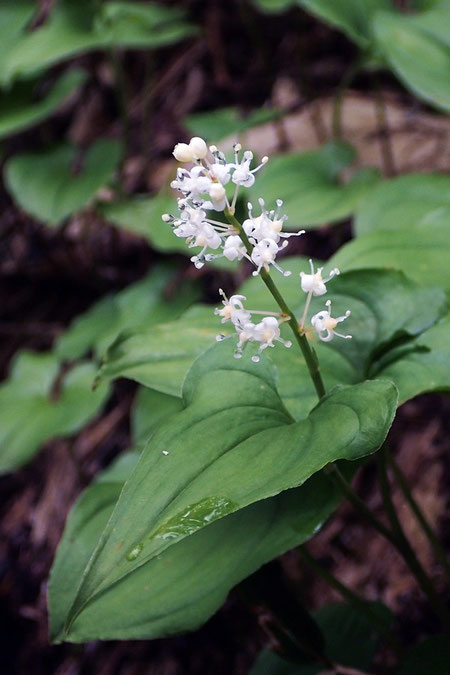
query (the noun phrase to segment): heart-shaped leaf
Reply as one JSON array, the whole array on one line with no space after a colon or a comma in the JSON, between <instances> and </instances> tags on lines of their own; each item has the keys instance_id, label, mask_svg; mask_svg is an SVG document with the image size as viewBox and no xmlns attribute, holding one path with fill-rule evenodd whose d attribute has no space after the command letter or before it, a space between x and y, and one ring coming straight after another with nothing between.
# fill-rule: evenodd
<instances>
[{"instance_id":1,"label":"heart-shaped leaf","mask_svg":"<svg viewBox=\"0 0 450 675\"><path fill-rule=\"evenodd\" d=\"M29 461L43 443L55 437L69 435L77 431L99 412L108 395L108 388L103 386L95 392L90 391L95 371L95 365L87 363L77 365L59 380L59 360L53 353L34 353L23 350L15 358L9 379L0 386L0 473L7 472L19 467Z\"/></svg>"},{"instance_id":2,"label":"heart-shaped leaf","mask_svg":"<svg viewBox=\"0 0 450 675\"><path fill-rule=\"evenodd\" d=\"M84 155L80 172L75 170L76 149L68 145L62 145L46 152L18 155L11 158L6 164L5 175L7 186L17 203L26 211L45 223L55 226L76 211L88 205L98 191L102 187L112 178L120 157L120 142L113 140L102 139L92 145Z\"/></svg>"},{"instance_id":3,"label":"heart-shaped leaf","mask_svg":"<svg viewBox=\"0 0 450 675\"><path fill-rule=\"evenodd\" d=\"M357 237L376 230L386 230L406 228L420 224L424 227L429 223L435 222L437 217L445 217L450 218L450 177L442 174L408 174L393 179L381 182L372 189L364 199L357 210L354 228ZM386 232L386 237L391 236Z\"/></svg>"},{"instance_id":4,"label":"heart-shaped leaf","mask_svg":"<svg viewBox=\"0 0 450 675\"><path fill-rule=\"evenodd\" d=\"M215 345L196 361L184 383L183 394L185 409L154 434L132 476L127 483L86 572L66 624L66 631L79 630L89 609L114 586L175 543L217 520L249 505L300 485L330 462L340 459L354 460L374 452L383 441L395 413L397 394L395 387L388 381L370 381L350 387L339 388L321 401L305 420L294 422L284 407L275 388L275 370L267 359L258 364L246 361L237 363L232 356L233 346L226 342Z\"/></svg>"},{"instance_id":5,"label":"heart-shaped leaf","mask_svg":"<svg viewBox=\"0 0 450 675\"><path fill-rule=\"evenodd\" d=\"M176 268L172 265L162 263L154 266L149 275L142 280L113 295L103 298L85 313L75 319L68 330L60 337L55 346L55 353L62 359L71 360L82 357L91 349L100 357L123 330L128 331L138 326L147 328L170 319L176 319L197 297L198 289L196 284L186 281L177 290L175 297L171 298L171 284L176 284Z\"/></svg>"},{"instance_id":6,"label":"heart-shaped leaf","mask_svg":"<svg viewBox=\"0 0 450 675\"><path fill-rule=\"evenodd\" d=\"M289 217L286 226L289 230L300 227L310 228L341 220L347 217L354 211L361 200L378 179L378 171L370 169L362 169L354 174L350 181L343 185L340 180L340 173L354 161L355 150L345 142L333 142L317 150L304 153L294 153L271 158L266 168L259 176L255 186L249 190L250 200L256 201L262 194L269 208L274 207L277 199L283 199L283 212Z\"/></svg>"},{"instance_id":7,"label":"heart-shaped leaf","mask_svg":"<svg viewBox=\"0 0 450 675\"><path fill-rule=\"evenodd\" d=\"M29 128L37 124L51 115L83 84L86 78L86 73L80 69L70 69L61 76L44 96L36 99L34 93L40 82L24 82L16 84L13 88L0 95L0 139Z\"/></svg>"},{"instance_id":8,"label":"heart-shaped leaf","mask_svg":"<svg viewBox=\"0 0 450 675\"><path fill-rule=\"evenodd\" d=\"M339 498L335 488L324 475L318 474L301 487L256 503L220 520L184 539L137 569L114 587L114 591L103 595L102 603L97 605L94 612L68 634L64 634L64 624L76 595L77 586L118 499L124 483L130 476L139 456L137 452L128 452L98 478L97 483L88 488L75 505L68 519L52 570L49 587L49 600L52 638L56 641L66 640L78 642L99 637L158 637L197 628L217 610L232 587L267 561L310 538L337 506ZM121 611L111 611L111 602L114 607L121 606Z\"/></svg>"}]
</instances>

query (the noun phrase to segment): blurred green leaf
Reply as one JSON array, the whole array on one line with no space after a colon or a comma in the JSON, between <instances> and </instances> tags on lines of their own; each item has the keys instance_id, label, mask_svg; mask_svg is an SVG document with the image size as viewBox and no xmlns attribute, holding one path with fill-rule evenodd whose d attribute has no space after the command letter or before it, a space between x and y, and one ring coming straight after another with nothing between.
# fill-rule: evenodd
<instances>
[{"instance_id":1,"label":"blurred green leaf","mask_svg":"<svg viewBox=\"0 0 450 675\"><path fill-rule=\"evenodd\" d=\"M410 17L390 12L379 12L374 19L374 31L378 47L395 73L406 87L422 99L445 111L450 111L450 40L448 30L448 23L450 19L450 12L448 4L438 5L428 12Z\"/></svg>"},{"instance_id":2,"label":"blurred green leaf","mask_svg":"<svg viewBox=\"0 0 450 675\"><path fill-rule=\"evenodd\" d=\"M255 202L262 194L268 207L273 208L277 199L283 199L283 212L288 216L287 229L294 229L298 227L311 228L345 219L355 210L361 200L378 179L379 173L373 169L361 169L353 174L352 178L346 184L340 183L340 173L351 165L355 157L355 151L349 144L342 142L332 142L317 150L304 153L294 153L271 158L268 164L258 177L254 187L249 190L249 198Z\"/></svg>"},{"instance_id":3,"label":"blurred green leaf","mask_svg":"<svg viewBox=\"0 0 450 675\"><path fill-rule=\"evenodd\" d=\"M232 587L267 561L310 538L337 506L339 498L335 488L324 475L317 474L301 487L257 503L215 522L181 541L148 562L118 584L115 599L109 593L104 599L107 605L112 601L114 605L107 621L103 615L102 624L94 627L95 634L111 635L122 639L136 632L135 622L143 635L157 637L197 628L217 610ZM84 571L118 499L124 483L130 476L138 457L137 453L128 453L97 479L96 484L88 488L76 503L68 519L52 570L49 587L50 630L53 640L83 641L92 627L64 636L63 627ZM117 601L126 611L117 611Z\"/></svg>"},{"instance_id":4,"label":"blurred green leaf","mask_svg":"<svg viewBox=\"0 0 450 675\"><path fill-rule=\"evenodd\" d=\"M104 218L116 226L144 237L153 248L164 253L180 253L191 258L199 249L190 249L184 239L180 238L173 234L172 228L169 224L162 221L161 216L166 213L177 212L176 193L172 190L168 191L164 189L156 195L150 197L136 196L107 204L98 205L97 210ZM226 269L235 268L235 264L223 258L210 262L212 266Z\"/></svg>"},{"instance_id":5,"label":"blurred green leaf","mask_svg":"<svg viewBox=\"0 0 450 675\"><path fill-rule=\"evenodd\" d=\"M367 669L370 665L375 654L379 636L368 619L365 613L351 605L342 603L338 603L325 606L313 612L313 616L324 634L326 642L326 654L333 663L352 668ZM298 665L290 663L271 651L265 649L258 658L249 675L319 675L323 670L323 665L316 665L309 663ZM389 625L392 619L392 615L388 608L380 603L371 602L366 605L372 612L376 612L382 621Z\"/></svg>"},{"instance_id":6,"label":"blurred green leaf","mask_svg":"<svg viewBox=\"0 0 450 675\"><path fill-rule=\"evenodd\" d=\"M235 135L280 117L281 111L274 109L259 108L243 118L237 107L230 107L192 114L184 118L184 125L191 134L205 138L212 143L216 143L227 136Z\"/></svg>"},{"instance_id":7,"label":"blurred green leaf","mask_svg":"<svg viewBox=\"0 0 450 675\"><path fill-rule=\"evenodd\" d=\"M217 520L251 504L302 484L329 462L342 458L353 460L374 452L383 441L395 413L397 392L390 382L371 381L351 387L339 388L323 399L306 420L294 423L284 407L275 388L275 369L264 358L258 365L248 361L237 362L232 357L233 345L225 342L215 345L196 361L184 383L183 398L185 409L162 425L147 446L132 476L127 482L87 569L66 621L66 631L72 639L91 639L98 636L111 637L116 620L110 607L123 603L122 582L150 562L175 543ZM152 635L146 622L138 623L134 615L134 605L130 603L130 628L122 637L148 637Z\"/></svg>"},{"instance_id":8,"label":"blurred green leaf","mask_svg":"<svg viewBox=\"0 0 450 675\"><path fill-rule=\"evenodd\" d=\"M448 675L450 659L450 644L447 635L436 635L429 638L409 649L406 657L397 675Z\"/></svg>"},{"instance_id":9,"label":"blurred green leaf","mask_svg":"<svg viewBox=\"0 0 450 675\"><path fill-rule=\"evenodd\" d=\"M0 139L29 128L50 116L80 88L87 78L84 70L74 68L67 71L56 81L43 97L36 99L34 93L38 83L34 82L20 82L6 92L0 94Z\"/></svg>"},{"instance_id":10,"label":"blurred green leaf","mask_svg":"<svg viewBox=\"0 0 450 675\"><path fill-rule=\"evenodd\" d=\"M5 79L5 72L9 55L21 39L26 27L40 8L35 1L31 0L0 0L0 42L1 46L0 59L0 83L3 83Z\"/></svg>"},{"instance_id":11,"label":"blurred green leaf","mask_svg":"<svg viewBox=\"0 0 450 675\"><path fill-rule=\"evenodd\" d=\"M89 204L95 196L98 190L111 179L118 164L120 156L120 144L117 140L101 139L92 145L84 155L80 172L75 171L76 163L76 148L69 145L61 145L45 152L17 155L8 160L5 169L5 177L7 186L15 200L21 208L46 224L56 226L73 213Z\"/></svg>"},{"instance_id":12,"label":"blurred green leaf","mask_svg":"<svg viewBox=\"0 0 450 675\"><path fill-rule=\"evenodd\" d=\"M177 283L176 269L173 265L161 263L154 266L151 271L145 278L117 293L107 296L96 303L85 313L75 318L68 330L59 338L55 346L55 353L62 359L74 360L81 357L92 349L98 358L103 356L108 348L121 332L141 327L149 327L168 320L174 320L198 298L198 286L193 282L183 281L176 289L172 286Z\"/></svg>"},{"instance_id":13,"label":"blurred green leaf","mask_svg":"<svg viewBox=\"0 0 450 675\"><path fill-rule=\"evenodd\" d=\"M100 411L108 395L108 387L102 386L95 392L90 391L96 367L89 363L79 364L59 379L59 360L53 353L35 353L23 350L14 359L9 379L0 385L0 473L4 473L20 467L30 460L42 444L55 437L66 436L76 432Z\"/></svg>"},{"instance_id":14,"label":"blurred green leaf","mask_svg":"<svg viewBox=\"0 0 450 675\"><path fill-rule=\"evenodd\" d=\"M344 271L372 267L397 269L401 270L408 276L419 284L440 287L450 294L450 275L447 261L450 251L450 229L448 225L448 215L437 212L423 221L401 229L377 230L364 235L343 246L329 262Z\"/></svg>"},{"instance_id":15,"label":"blurred green leaf","mask_svg":"<svg viewBox=\"0 0 450 675\"><path fill-rule=\"evenodd\" d=\"M298 5L298 0L251 0L251 2L254 6L263 11L269 13L280 13L285 11L293 7Z\"/></svg>"},{"instance_id":16,"label":"blurred green leaf","mask_svg":"<svg viewBox=\"0 0 450 675\"><path fill-rule=\"evenodd\" d=\"M298 0L298 4L323 20L328 23L344 32L361 47L367 47L372 40L372 23L374 15L378 10L387 10L392 8L392 0Z\"/></svg>"},{"instance_id":17,"label":"blurred green leaf","mask_svg":"<svg viewBox=\"0 0 450 675\"><path fill-rule=\"evenodd\" d=\"M369 231L408 228L419 223L426 224L446 215L450 222L450 176L434 173L430 174L409 174L381 182L370 191L359 206L356 216L354 227L356 236L364 235ZM391 235L386 231L386 238Z\"/></svg>"},{"instance_id":18,"label":"blurred green leaf","mask_svg":"<svg viewBox=\"0 0 450 675\"><path fill-rule=\"evenodd\" d=\"M0 81L8 83L17 78L23 78L38 73L54 64L80 54L96 49L107 49L117 47L140 48L154 48L176 42L193 34L195 30L192 26L182 21L180 10L161 6L153 3L146 5L135 2L116 2L94 3L90 0L60 0L52 9L44 24L39 26L29 33L24 30L10 42L11 48L5 52L0 67Z\"/></svg>"}]
</instances>

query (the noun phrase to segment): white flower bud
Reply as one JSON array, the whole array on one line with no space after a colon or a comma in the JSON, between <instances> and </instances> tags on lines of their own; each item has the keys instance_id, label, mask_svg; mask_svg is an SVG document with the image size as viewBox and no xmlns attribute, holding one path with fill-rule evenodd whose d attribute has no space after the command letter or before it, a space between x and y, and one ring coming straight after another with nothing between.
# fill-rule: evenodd
<instances>
[{"instance_id":1,"label":"white flower bud","mask_svg":"<svg viewBox=\"0 0 450 675\"><path fill-rule=\"evenodd\" d=\"M206 157L208 150L206 143L202 138L198 137L194 137L190 139L189 147L195 160L196 159L203 159Z\"/></svg>"},{"instance_id":2,"label":"white flower bud","mask_svg":"<svg viewBox=\"0 0 450 675\"><path fill-rule=\"evenodd\" d=\"M210 188L209 193L210 196L213 201L216 202L220 201L225 198L226 193L225 189L221 183L213 183Z\"/></svg>"},{"instance_id":3,"label":"white flower bud","mask_svg":"<svg viewBox=\"0 0 450 675\"><path fill-rule=\"evenodd\" d=\"M188 144L184 143L179 143L174 146L173 155L178 161L183 162L192 162L194 158L192 148Z\"/></svg>"}]
</instances>

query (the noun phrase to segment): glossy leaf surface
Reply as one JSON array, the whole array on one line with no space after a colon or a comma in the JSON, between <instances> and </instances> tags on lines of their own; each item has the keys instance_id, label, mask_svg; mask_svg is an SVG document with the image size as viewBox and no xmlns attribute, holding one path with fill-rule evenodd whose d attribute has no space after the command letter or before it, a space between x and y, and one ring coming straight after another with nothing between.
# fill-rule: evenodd
<instances>
[{"instance_id":1,"label":"glossy leaf surface","mask_svg":"<svg viewBox=\"0 0 450 675\"><path fill-rule=\"evenodd\" d=\"M68 145L61 145L46 152L18 155L11 158L6 164L5 175L7 186L18 205L26 211L45 223L56 226L73 213L89 204L99 189L111 179L118 164L120 153L120 142L104 139L98 141L87 150L82 160L80 171L76 163L76 149Z\"/></svg>"},{"instance_id":2,"label":"glossy leaf surface","mask_svg":"<svg viewBox=\"0 0 450 675\"><path fill-rule=\"evenodd\" d=\"M395 412L396 390L389 382L368 382L331 393L305 420L294 424L275 390L275 372L269 362L237 364L227 342L213 347L196 362L184 384L183 395L186 408L160 428L152 438L132 476L126 485L83 579L77 598L72 607L67 625L68 630L91 632L99 617L111 614L111 607L106 611L106 597L114 604L118 600L114 590L129 577L177 542L214 522L253 503L300 485L329 462L340 458L357 459L377 449L383 440Z\"/></svg>"},{"instance_id":3,"label":"glossy leaf surface","mask_svg":"<svg viewBox=\"0 0 450 675\"><path fill-rule=\"evenodd\" d=\"M89 620L68 635L63 635L63 626L84 570L119 497L124 482L130 475L138 454L129 453L100 477L95 485L88 488L76 504L68 520L52 571L49 589L49 596L52 638L57 641L64 639L77 642L96 637L154 637L197 628L219 608L231 588L270 559L310 538L336 507L339 499L332 484L321 474L310 479L304 486L252 505L216 522L174 545L127 577L102 597L102 603L93 609L101 624Z\"/></svg>"}]
</instances>

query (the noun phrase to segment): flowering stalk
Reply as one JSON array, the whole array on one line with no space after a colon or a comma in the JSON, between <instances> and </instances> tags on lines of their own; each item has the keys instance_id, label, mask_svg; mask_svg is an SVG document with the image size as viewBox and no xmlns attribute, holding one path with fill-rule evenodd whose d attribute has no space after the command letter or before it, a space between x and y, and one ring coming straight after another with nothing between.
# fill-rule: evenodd
<instances>
[{"instance_id":1,"label":"flowering stalk","mask_svg":"<svg viewBox=\"0 0 450 675\"><path fill-rule=\"evenodd\" d=\"M325 387L321 376L319 363L316 354L310 346L304 332L300 329L299 324L294 314L290 309L275 284L269 272L265 268L261 268L260 275L263 281L280 308L283 314L288 317L287 321L301 350L317 393L320 400L326 393ZM225 209L224 214L228 221L237 231L245 247L248 254L251 255L253 249L243 228L230 209Z\"/></svg>"}]
</instances>

